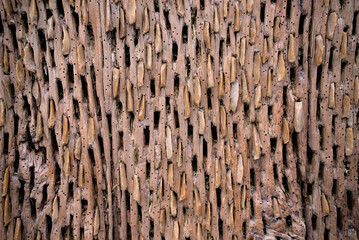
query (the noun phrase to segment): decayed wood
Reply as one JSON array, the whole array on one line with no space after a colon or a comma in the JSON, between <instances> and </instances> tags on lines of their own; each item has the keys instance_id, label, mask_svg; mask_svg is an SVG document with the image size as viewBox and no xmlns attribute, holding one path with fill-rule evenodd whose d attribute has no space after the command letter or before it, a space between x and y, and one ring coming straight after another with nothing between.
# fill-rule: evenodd
<instances>
[{"instance_id":1,"label":"decayed wood","mask_svg":"<svg viewBox=\"0 0 359 240\"><path fill-rule=\"evenodd\" d=\"M159 0L42 1L30 0L17 1L1 0L0 5L0 167L0 239L283 239L357 239L359 228L358 192L359 60L359 1L321 0L316 1L226 0L219 1Z\"/></svg>"}]
</instances>

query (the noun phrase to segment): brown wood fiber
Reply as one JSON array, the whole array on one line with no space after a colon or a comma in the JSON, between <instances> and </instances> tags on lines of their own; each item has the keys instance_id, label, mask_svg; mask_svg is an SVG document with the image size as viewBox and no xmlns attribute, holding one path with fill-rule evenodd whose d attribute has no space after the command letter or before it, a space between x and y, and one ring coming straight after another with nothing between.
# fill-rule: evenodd
<instances>
[{"instance_id":1,"label":"brown wood fiber","mask_svg":"<svg viewBox=\"0 0 359 240\"><path fill-rule=\"evenodd\" d=\"M358 167L359 123L359 0L175 0L1 0L0 5L0 185L0 239L297 239L358 239L359 223Z\"/></svg>"}]
</instances>

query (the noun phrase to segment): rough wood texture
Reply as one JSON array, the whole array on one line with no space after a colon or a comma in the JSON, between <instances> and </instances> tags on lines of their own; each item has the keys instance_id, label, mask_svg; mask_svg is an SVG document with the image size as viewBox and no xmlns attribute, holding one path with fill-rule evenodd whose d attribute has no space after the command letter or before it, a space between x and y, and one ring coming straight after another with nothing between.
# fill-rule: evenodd
<instances>
[{"instance_id":1,"label":"rough wood texture","mask_svg":"<svg viewBox=\"0 0 359 240\"><path fill-rule=\"evenodd\" d=\"M359 228L358 161L359 157L359 111L359 0L304 0L300 1L278 0L175 0L56 0L1 0L0 5L0 85L0 239L209 239L357 239Z\"/></svg>"}]
</instances>

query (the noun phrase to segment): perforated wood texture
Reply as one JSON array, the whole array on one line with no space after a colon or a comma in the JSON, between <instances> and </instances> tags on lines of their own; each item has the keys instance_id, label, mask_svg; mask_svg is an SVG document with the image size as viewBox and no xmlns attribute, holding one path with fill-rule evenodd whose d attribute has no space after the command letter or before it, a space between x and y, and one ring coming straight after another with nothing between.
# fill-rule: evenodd
<instances>
[{"instance_id":1,"label":"perforated wood texture","mask_svg":"<svg viewBox=\"0 0 359 240\"><path fill-rule=\"evenodd\" d=\"M251 0L243 1L221 0L96 0L47 0L1 0L0 5L0 85L0 239L293 239L358 239L358 170L359 32L359 0L315 0L289 1Z\"/></svg>"}]
</instances>

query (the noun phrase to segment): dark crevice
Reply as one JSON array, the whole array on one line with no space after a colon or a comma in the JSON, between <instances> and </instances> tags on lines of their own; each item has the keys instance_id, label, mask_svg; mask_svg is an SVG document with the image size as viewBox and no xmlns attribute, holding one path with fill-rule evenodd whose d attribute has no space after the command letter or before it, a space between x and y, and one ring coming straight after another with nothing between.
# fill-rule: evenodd
<instances>
[{"instance_id":1,"label":"dark crevice","mask_svg":"<svg viewBox=\"0 0 359 240\"><path fill-rule=\"evenodd\" d=\"M301 14L299 22L299 33L300 35L304 33L304 28L305 20L307 15L305 14Z\"/></svg>"},{"instance_id":2,"label":"dark crevice","mask_svg":"<svg viewBox=\"0 0 359 240\"><path fill-rule=\"evenodd\" d=\"M166 109L167 113L170 113L171 108L170 99L169 97L166 97Z\"/></svg>"},{"instance_id":3,"label":"dark crevice","mask_svg":"<svg viewBox=\"0 0 359 240\"><path fill-rule=\"evenodd\" d=\"M56 79L58 80L56 81L58 93L59 101L63 98L63 88L62 83L60 79Z\"/></svg>"},{"instance_id":4,"label":"dark crevice","mask_svg":"<svg viewBox=\"0 0 359 240\"><path fill-rule=\"evenodd\" d=\"M186 69L187 77L189 77L191 70L191 63L189 58L187 56L186 58Z\"/></svg>"},{"instance_id":5,"label":"dark crevice","mask_svg":"<svg viewBox=\"0 0 359 240\"><path fill-rule=\"evenodd\" d=\"M88 153L90 160L92 166L96 166L96 164L93 150L90 148L88 149Z\"/></svg>"},{"instance_id":6,"label":"dark crevice","mask_svg":"<svg viewBox=\"0 0 359 240\"><path fill-rule=\"evenodd\" d=\"M176 96L178 96L180 85L180 79L178 74L176 74L174 78L174 92Z\"/></svg>"},{"instance_id":7,"label":"dark crevice","mask_svg":"<svg viewBox=\"0 0 359 240\"><path fill-rule=\"evenodd\" d=\"M33 189L35 180L35 173L33 165L31 168L30 166L30 189Z\"/></svg>"},{"instance_id":8,"label":"dark crevice","mask_svg":"<svg viewBox=\"0 0 359 240\"><path fill-rule=\"evenodd\" d=\"M311 164L312 162L313 154L313 150L309 147L307 147L307 154L308 164Z\"/></svg>"},{"instance_id":9,"label":"dark crevice","mask_svg":"<svg viewBox=\"0 0 359 240\"><path fill-rule=\"evenodd\" d=\"M135 29L135 32L133 40L134 38L134 46L136 47L138 45L139 33L140 35L139 30L141 29ZM111 39L113 39L112 37Z\"/></svg>"},{"instance_id":10,"label":"dark crevice","mask_svg":"<svg viewBox=\"0 0 359 240\"><path fill-rule=\"evenodd\" d=\"M311 219L312 225L312 229L315 230L316 230L317 226L317 216L314 214L313 214Z\"/></svg>"},{"instance_id":11,"label":"dark crevice","mask_svg":"<svg viewBox=\"0 0 359 240\"><path fill-rule=\"evenodd\" d=\"M21 21L20 25L23 25L24 27L25 32L26 34L29 30L29 24L27 20L27 16L26 12L22 12L21 15Z\"/></svg>"},{"instance_id":12,"label":"dark crevice","mask_svg":"<svg viewBox=\"0 0 359 240\"><path fill-rule=\"evenodd\" d=\"M100 149L101 158L104 159L105 155L103 140L104 139L100 136L98 136L98 141Z\"/></svg>"},{"instance_id":13,"label":"dark crevice","mask_svg":"<svg viewBox=\"0 0 359 240\"><path fill-rule=\"evenodd\" d=\"M128 211L129 209L130 211L130 204L131 206L130 199L130 194L126 189L125 191L125 198L126 202L125 203Z\"/></svg>"},{"instance_id":14,"label":"dark crevice","mask_svg":"<svg viewBox=\"0 0 359 240\"><path fill-rule=\"evenodd\" d=\"M197 8L195 7L194 6L191 10L191 24L194 25L195 25L195 24L197 20Z\"/></svg>"},{"instance_id":15,"label":"dark crevice","mask_svg":"<svg viewBox=\"0 0 359 240\"><path fill-rule=\"evenodd\" d=\"M145 145L149 145L150 141L150 131L149 126L146 126L144 129L144 141Z\"/></svg>"},{"instance_id":16,"label":"dark crevice","mask_svg":"<svg viewBox=\"0 0 359 240\"><path fill-rule=\"evenodd\" d=\"M73 182L69 182L68 189L69 189L68 192L69 199L72 199L74 195L73 192L74 194L74 183Z\"/></svg>"},{"instance_id":17,"label":"dark crevice","mask_svg":"<svg viewBox=\"0 0 359 240\"><path fill-rule=\"evenodd\" d=\"M74 112L75 117L76 119L80 119L80 110L78 101L74 98L73 97Z\"/></svg>"},{"instance_id":18,"label":"dark crevice","mask_svg":"<svg viewBox=\"0 0 359 240\"><path fill-rule=\"evenodd\" d=\"M330 230L325 228L324 236L324 240L329 240Z\"/></svg>"},{"instance_id":19,"label":"dark crevice","mask_svg":"<svg viewBox=\"0 0 359 240\"><path fill-rule=\"evenodd\" d=\"M251 219L253 219L255 215L254 206L254 202L252 198L250 200L250 207Z\"/></svg>"},{"instance_id":20,"label":"dark crevice","mask_svg":"<svg viewBox=\"0 0 359 240\"><path fill-rule=\"evenodd\" d=\"M168 10L164 10L163 13L165 18L166 26L167 30L171 30L171 24L169 20L169 11Z\"/></svg>"},{"instance_id":21,"label":"dark crevice","mask_svg":"<svg viewBox=\"0 0 359 240\"><path fill-rule=\"evenodd\" d=\"M86 199L81 199L82 212L86 212L88 205L88 203Z\"/></svg>"},{"instance_id":22,"label":"dark crevice","mask_svg":"<svg viewBox=\"0 0 359 240\"><path fill-rule=\"evenodd\" d=\"M230 34L231 25L229 25L227 29L226 42L227 46L230 46L231 43Z\"/></svg>"},{"instance_id":23,"label":"dark crevice","mask_svg":"<svg viewBox=\"0 0 359 240\"><path fill-rule=\"evenodd\" d=\"M342 83L346 82L346 70L348 63L344 61L341 61L341 81Z\"/></svg>"},{"instance_id":24,"label":"dark crevice","mask_svg":"<svg viewBox=\"0 0 359 240\"><path fill-rule=\"evenodd\" d=\"M95 101L94 100L96 112L98 120L99 121L103 120L102 119L102 114L100 102L99 97L97 93L96 82L96 75L95 70L93 64L91 67L91 77L93 89L93 94Z\"/></svg>"},{"instance_id":25,"label":"dark crevice","mask_svg":"<svg viewBox=\"0 0 359 240\"><path fill-rule=\"evenodd\" d=\"M172 45L172 61L175 62L177 61L178 55L178 47L176 42L173 42Z\"/></svg>"},{"instance_id":26,"label":"dark crevice","mask_svg":"<svg viewBox=\"0 0 359 240\"><path fill-rule=\"evenodd\" d=\"M17 172L18 170L20 157L19 152L17 149L15 152L14 170L14 172Z\"/></svg>"},{"instance_id":27,"label":"dark crevice","mask_svg":"<svg viewBox=\"0 0 359 240\"><path fill-rule=\"evenodd\" d=\"M263 214L262 216L263 228L264 234L267 234L266 227L266 222L265 217Z\"/></svg>"},{"instance_id":28,"label":"dark crevice","mask_svg":"<svg viewBox=\"0 0 359 240\"><path fill-rule=\"evenodd\" d=\"M274 179L277 180L278 180L278 169L277 164L273 164Z\"/></svg>"},{"instance_id":29,"label":"dark crevice","mask_svg":"<svg viewBox=\"0 0 359 240\"><path fill-rule=\"evenodd\" d=\"M300 48L298 50L298 66L303 66L303 50L304 49Z\"/></svg>"},{"instance_id":30,"label":"dark crevice","mask_svg":"<svg viewBox=\"0 0 359 240\"><path fill-rule=\"evenodd\" d=\"M218 209L221 209L221 188L217 188L216 191L217 206Z\"/></svg>"},{"instance_id":31,"label":"dark crevice","mask_svg":"<svg viewBox=\"0 0 359 240\"><path fill-rule=\"evenodd\" d=\"M94 38L93 28L91 24L88 24L87 27L87 34L90 41L95 39Z\"/></svg>"},{"instance_id":32,"label":"dark crevice","mask_svg":"<svg viewBox=\"0 0 359 240\"><path fill-rule=\"evenodd\" d=\"M320 148L323 149L323 139L324 141L323 137L324 131L324 127L321 125L318 126L319 134L319 140ZM319 112L319 108L320 109L318 106L317 112ZM319 103L319 100L318 101Z\"/></svg>"},{"instance_id":33,"label":"dark crevice","mask_svg":"<svg viewBox=\"0 0 359 240\"><path fill-rule=\"evenodd\" d=\"M80 32L79 31L79 18L78 14L74 11L72 11L73 17L74 17L75 25L76 33Z\"/></svg>"},{"instance_id":34,"label":"dark crevice","mask_svg":"<svg viewBox=\"0 0 359 240\"><path fill-rule=\"evenodd\" d=\"M126 67L130 67L130 62L131 64L130 57L130 50L128 46L129 45L125 45L125 59Z\"/></svg>"},{"instance_id":35,"label":"dark crevice","mask_svg":"<svg viewBox=\"0 0 359 240\"><path fill-rule=\"evenodd\" d=\"M334 167L336 167L338 163L338 150L339 146L338 145L334 145L333 148L333 161Z\"/></svg>"},{"instance_id":36,"label":"dark crevice","mask_svg":"<svg viewBox=\"0 0 359 240\"><path fill-rule=\"evenodd\" d=\"M220 218L219 217L218 225L219 229L219 233L220 239L223 239L223 228L224 228L223 224L223 220Z\"/></svg>"},{"instance_id":37,"label":"dark crevice","mask_svg":"<svg viewBox=\"0 0 359 240\"><path fill-rule=\"evenodd\" d=\"M150 178L151 172L151 165L149 161L146 161L146 180Z\"/></svg>"},{"instance_id":38,"label":"dark crevice","mask_svg":"<svg viewBox=\"0 0 359 240\"><path fill-rule=\"evenodd\" d=\"M9 28L11 32L11 37L13 42L13 46L15 51L13 52L17 52L18 48L18 46L16 36L16 26L14 25L9 25Z\"/></svg>"},{"instance_id":39,"label":"dark crevice","mask_svg":"<svg viewBox=\"0 0 359 240\"><path fill-rule=\"evenodd\" d=\"M211 128L212 140L216 143L218 141L217 134L217 127L215 125L211 124Z\"/></svg>"},{"instance_id":40,"label":"dark crevice","mask_svg":"<svg viewBox=\"0 0 359 240\"><path fill-rule=\"evenodd\" d=\"M34 198L30 198L29 203L30 201L30 207L31 217L34 219L36 219L37 214L36 207L36 200Z\"/></svg>"},{"instance_id":41,"label":"dark crevice","mask_svg":"<svg viewBox=\"0 0 359 240\"><path fill-rule=\"evenodd\" d=\"M341 208L337 207L337 226L339 230L342 230L343 228L343 213Z\"/></svg>"},{"instance_id":42,"label":"dark crevice","mask_svg":"<svg viewBox=\"0 0 359 240\"><path fill-rule=\"evenodd\" d=\"M112 115L110 114L106 114L107 121L109 133L111 137L112 134Z\"/></svg>"},{"instance_id":43,"label":"dark crevice","mask_svg":"<svg viewBox=\"0 0 359 240\"><path fill-rule=\"evenodd\" d=\"M72 83L74 83L74 76L73 65L71 64L66 65L68 66L67 71L68 69L68 73L69 81Z\"/></svg>"},{"instance_id":44,"label":"dark crevice","mask_svg":"<svg viewBox=\"0 0 359 240\"><path fill-rule=\"evenodd\" d=\"M335 47L331 47L330 52L329 59L328 70L331 71L333 70L333 60L334 56L332 55L334 55Z\"/></svg>"},{"instance_id":45,"label":"dark crevice","mask_svg":"<svg viewBox=\"0 0 359 240\"><path fill-rule=\"evenodd\" d=\"M207 91L207 101L208 109L211 109L212 108L211 93L211 88L208 88Z\"/></svg>"},{"instance_id":46,"label":"dark crevice","mask_svg":"<svg viewBox=\"0 0 359 240\"><path fill-rule=\"evenodd\" d=\"M68 231L68 227L66 226L62 227L61 228L61 235L62 239L67 239Z\"/></svg>"},{"instance_id":47,"label":"dark crevice","mask_svg":"<svg viewBox=\"0 0 359 240\"><path fill-rule=\"evenodd\" d=\"M222 40L224 39L220 40L219 51L219 56L220 62L222 62L223 56L223 50L224 40Z\"/></svg>"},{"instance_id":48,"label":"dark crevice","mask_svg":"<svg viewBox=\"0 0 359 240\"><path fill-rule=\"evenodd\" d=\"M319 169L319 171L318 176L319 180L323 180L324 169L324 165L325 166L323 162L320 162Z\"/></svg>"},{"instance_id":49,"label":"dark crevice","mask_svg":"<svg viewBox=\"0 0 359 240\"><path fill-rule=\"evenodd\" d=\"M179 120L178 111L176 110L174 110L174 116L175 124L176 128L180 128L180 124Z\"/></svg>"},{"instance_id":50,"label":"dark crevice","mask_svg":"<svg viewBox=\"0 0 359 240\"><path fill-rule=\"evenodd\" d=\"M61 170L57 162L55 162L55 181L56 185L60 185L61 181Z\"/></svg>"},{"instance_id":51,"label":"dark crevice","mask_svg":"<svg viewBox=\"0 0 359 240\"><path fill-rule=\"evenodd\" d=\"M160 0L154 0L154 4L155 12L159 12L159 5L158 1Z\"/></svg>"},{"instance_id":52,"label":"dark crevice","mask_svg":"<svg viewBox=\"0 0 359 240\"><path fill-rule=\"evenodd\" d=\"M46 40L44 32L40 29L39 28L38 32L40 44L41 50L44 52L46 52Z\"/></svg>"},{"instance_id":53,"label":"dark crevice","mask_svg":"<svg viewBox=\"0 0 359 240\"><path fill-rule=\"evenodd\" d=\"M149 235L150 239L154 239L154 227L155 229L154 224L153 220L150 220L150 224Z\"/></svg>"},{"instance_id":54,"label":"dark crevice","mask_svg":"<svg viewBox=\"0 0 359 240\"><path fill-rule=\"evenodd\" d=\"M307 186L307 196L311 196L313 192L313 184L312 183L308 183Z\"/></svg>"},{"instance_id":55,"label":"dark crevice","mask_svg":"<svg viewBox=\"0 0 359 240\"><path fill-rule=\"evenodd\" d=\"M53 129L50 129L51 140L52 148L56 153L59 149L58 148L58 146L55 132Z\"/></svg>"},{"instance_id":56,"label":"dark crevice","mask_svg":"<svg viewBox=\"0 0 359 240\"><path fill-rule=\"evenodd\" d=\"M295 131L293 131L291 138L292 142L293 150L294 153L298 154L299 147L298 144L298 133Z\"/></svg>"},{"instance_id":57,"label":"dark crevice","mask_svg":"<svg viewBox=\"0 0 359 240\"><path fill-rule=\"evenodd\" d=\"M123 133L124 132L119 132L119 147L122 151L124 147Z\"/></svg>"},{"instance_id":58,"label":"dark crevice","mask_svg":"<svg viewBox=\"0 0 359 240\"><path fill-rule=\"evenodd\" d=\"M50 239L52 228L52 220L51 216L47 215L46 216L46 232L47 238L45 239ZM38 234L40 234L39 232Z\"/></svg>"},{"instance_id":59,"label":"dark crevice","mask_svg":"<svg viewBox=\"0 0 359 240\"><path fill-rule=\"evenodd\" d=\"M286 19L290 19L291 17L291 0L287 0L286 13Z\"/></svg>"},{"instance_id":60,"label":"dark crevice","mask_svg":"<svg viewBox=\"0 0 359 240\"><path fill-rule=\"evenodd\" d=\"M237 124L233 123L233 138L236 139L237 139Z\"/></svg>"},{"instance_id":61,"label":"dark crevice","mask_svg":"<svg viewBox=\"0 0 359 240\"><path fill-rule=\"evenodd\" d=\"M207 142L203 137L203 157L207 157L207 150L208 152L207 146Z\"/></svg>"},{"instance_id":62,"label":"dark crevice","mask_svg":"<svg viewBox=\"0 0 359 240\"><path fill-rule=\"evenodd\" d=\"M0 20L0 34L3 34L4 30L3 27L2 20Z\"/></svg>"},{"instance_id":63,"label":"dark crevice","mask_svg":"<svg viewBox=\"0 0 359 240\"><path fill-rule=\"evenodd\" d=\"M5 132L4 134L4 138L3 145L4 143L3 148L3 152L4 154L8 154L9 148L9 133Z\"/></svg>"},{"instance_id":64,"label":"dark crevice","mask_svg":"<svg viewBox=\"0 0 359 240\"><path fill-rule=\"evenodd\" d=\"M293 67L291 67L290 70L290 80L292 84L294 84L296 79L296 69Z\"/></svg>"},{"instance_id":65,"label":"dark crevice","mask_svg":"<svg viewBox=\"0 0 359 240\"><path fill-rule=\"evenodd\" d=\"M348 189L346 191L347 205L349 210L352 211L353 209L354 201L354 197L352 192Z\"/></svg>"},{"instance_id":66,"label":"dark crevice","mask_svg":"<svg viewBox=\"0 0 359 240\"><path fill-rule=\"evenodd\" d=\"M188 29L187 25L184 25L182 29L182 41L183 43L187 43L188 41Z\"/></svg>"},{"instance_id":67,"label":"dark crevice","mask_svg":"<svg viewBox=\"0 0 359 240\"><path fill-rule=\"evenodd\" d=\"M153 79L151 79L150 82L151 96L151 98L154 98L156 94L155 80Z\"/></svg>"},{"instance_id":68,"label":"dark crevice","mask_svg":"<svg viewBox=\"0 0 359 240\"><path fill-rule=\"evenodd\" d=\"M265 3L261 3L261 7L260 16L261 22L264 23L265 17L265 10L266 4Z\"/></svg>"},{"instance_id":69,"label":"dark crevice","mask_svg":"<svg viewBox=\"0 0 359 240\"><path fill-rule=\"evenodd\" d=\"M126 232L127 238L128 240L132 240L131 226L127 221L127 227Z\"/></svg>"},{"instance_id":70,"label":"dark crevice","mask_svg":"<svg viewBox=\"0 0 359 240\"><path fill-rule=\"evenodd\" d=\"M271 148L271 152L274 153L275 153L277 146L277 138L271 138L270 140Z\"/></svg>"},{"instance_id":71,"label":"dark crevice","mask_svg":"<svg viewBox=\"0 0 359 240\"><path fill-rule=\"evenodd\" d=\"M292 227L292 218L289 214L286 218L286 223L287 227Z\"/></svg>"},{"instance_id":72,"label":"dark crevice","mask_svg":"<svg viewBox=\"0 0 359 240\"><path fill-rule=\"evenodd\" d=\"M45 57L42 58L42 64L43 68L42 72L43 70L44 81L45 83L49 83L49 73L47 63L45 59Z\"/></svg>"},{"instance_id":73,"label":"dark crevice","mask_svg":"<svg viewBox=\"0 0 359 240\"><path fill-rule=\"evenodd\" d=\"M268 106L268 113L269 123L271 123L273 119L273 106L269 105Z\"/></svg>"},{"instance_id":74,"label":"dark crevice","mask_svg":"<svg viewBox=\"0 0 359 240\"><path fill-rule=\"evenodd\" d=\"M356 31L358 18L359 11L358 11L354 12L354 14L352 28L352 35L356 35Z\"/></svg>"},{"instance_id":75,"label":"dark crevice","mask_svg":"<svg viewBox=\"0 0 359 240\"><path fill-rule=\"evenodd\" d=\"M137 208L138 218L138 222L141 223L142 221L142 208L139 203L138 205L137 203Z\"/></svg>"},{"instance_id":76,"label":"dark crevice","mask_svg":"<svg viewBox=\"0 0 359 240\"><path fill-rule=\"evenodd\" d=\"M200 0L200 9L203 10L205 9L205 0Z\"/></svg>"},{"instance_id":77,"label":"dark crevice","mask_svg":"<svg viewBox=\"0 0 359 240\"><path fill-rule=\"evenodd\" d=\"M289 190L288 181L287 177L283 174L282 180L283 184L283 185L285 192L289 194L290 193Z\"/></svg>"},{"instance_id":78,"label":"dark crevice","mask_svg":"<svg viewBox=\"0 0 359 240\"><path fill-rule=\"evenodd\" d=\"M35 146L33 141L32 140L32 135L31 137L30 129L29 125L26 125L26 141L27 141L29 145L28 144L29 149L35 149ZM8 154L7 153L7 152L4 151L4 153ZM9 141L5 141L7 142ZM9 143L5 143L7 144ZM5 144L4 145L5 147Z\"/></svg>"},{"instance_id":79,"label":"dark crevice","mask_svg":"<svg viewBox=\"0 0 359 240\"><path fill-rule=\"evenodd\" d=\"M255 171L252 167L250 170L250 184L252 188L255 188Z\"/></svg>"},{"instance_id":80,"label":"dark crevice","mask_svg":"<svg viewBox=\"0 0 359 240\"><path fill-rule=\"evenodd\" d=\"M198 171L197 159L196 155L194 155L192 161L192 170L194 173Z\"/></svg>"},{"instance_id":81,"label":"dark crevice","mask_svg":"<svg viewBox=\"0 0 359 240\"><path fill-rule=\"evenodd\" d=\"M160 120L160 112L159 111L155 111L154 114L154 128L157 129L158 129L159 124Z\"/></svg>"},{"instance_id":82,"label":"dark crevice","mask_svg":"<svg viewBox=\"0 0 359 240\"><path fill-rule=\"evenodd\" d=\"M243 235L243 239L246 239L246 222L243 222L242 229Z\"/></svg>"},{"instance_id":83,"label":"dark crevice","mask_svg":"<svg viewBox=\"0 0 359 240\"><path fill-rule=\"evenodd\" d=\"M81 87L83 95L84 100L86 101L88 98L88 90L87 81L85 77L86 76L81 76Z\"/></svg>"},{"instance_id":84,"label":"dark crevice","mask_svg":"<svg viewBox=\"0 0 359 240\"><path fill-rule=\"evenodd\" d=\"M133 132L134 123L135 117L134 113L132 112L127 113L129 114L129 118L130 132Z\"/></svg>"},{"instance_id":85,"label":"dark crevice","mask_svg":"<svg viewBox=\"0 0 359 240\"><path fill-rule=\"evenodd\" d=\"M332 194L332 195L336 195L337 191L337 186L338 180L337 179L333 179Z\"/></svg>"},{"instance_id":86,"label":"dark crevice","mask_svg":"<svg viewBox=\"0 0 359 240\"><path fill-rule=\"evenodd\" d=\"M60 16L60 18L63 18L65 16L64 11L63 5L61 0L57 0L57 10Z\"/></svg>"},{"instance_id":87,"label":"dark crevice","mask_svg":"<svg viewBox=\"0 0 359 240\"><path fill-rule=\"evenodd\" d=\"M188 139L192 141L193 139L193 127L189 122L188 120L188 130L187 128L188 132L187 130L188 135Z\"/></svg>"},{"instance_id":88,"label":"dark crevice","mask_svg":"<svg viewBox=\"0 0 359 240\"><path fill-rule=\"evenodd\" d=\"M22 206L24 201L25 195L25 181L20 179L19 178L20 183L19 194L19 206Z\"/></svg>"},{"instance_id":89,"label":"dark crevice","mask_svg":"<svg viewBox=\"0 0 359 240\"><path fill-rule=\"evenodd\" d=\"M283 89L283 106L286 106L287 104L287 86L284 86Z\"/></svg>"}]
</instances>

